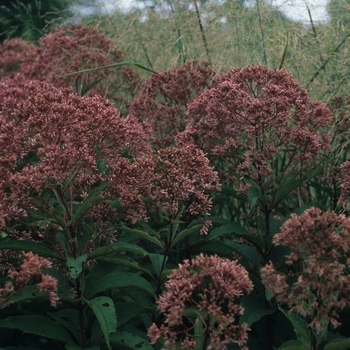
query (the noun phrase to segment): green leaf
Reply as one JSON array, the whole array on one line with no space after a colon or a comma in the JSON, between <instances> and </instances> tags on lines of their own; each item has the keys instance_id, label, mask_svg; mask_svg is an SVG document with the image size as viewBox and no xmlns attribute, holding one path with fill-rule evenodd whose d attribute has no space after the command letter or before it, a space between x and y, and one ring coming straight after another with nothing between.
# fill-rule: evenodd
<instances>
[{"instance_id":1,"label":"green leaf","mask_svg":"<svg viewBox=\"0 0 350 350\"><path fill-rule=\"evenodd\" d=\"M76 278L79 276L83 269L83 264L86 262L87 258L87 254L83 254L85 255L79 257L75 259L71 257L68 258L67 262L67 266L70 271L70 274L71 278L75 279Z\"/></svg>"},{"instance_id":2,"label":"green leaf","mask_svg":"<svg viewBox=\"0 0 350 350\"><path fill-rule=\"evenodd\" d=\"M284 198L290 193L302 185L305 181L306 180L300 179L296 179L298 180L294 180L286 184L281 186L277 189L274 197L274 201L273 205L275 206L276 205Z\"/></svg>"},{"instance_id":3,"label":"green leaf","mask_svg":"<svg viewBox=\"0 0 350 350\"><path fill-rule=\"evenodd\" d=\"M157 275L158 277L160 276L162 272L162 268L164 257L164 255L160 254L149 254L150 259ZM167 256L165 259L164 266L168 258Z\"/></svg>"},{"instance_id":4,"label":"green leaf","mask_svg":"<svg viewBox=\"0 0 350 350\"><path fill-rule=\"evenodd\" d=\"M126 232L128 232L137 236L142 239L148 240L149 241L155 244L161 248L163 249L164 248L164 244L157 238L148 234L148 233L137 229L129 228L125 226L119 228L122 230Z\"/></svg>"},{"instance_id":5,"label":"green leaf","mask_svg":"<svg viewBox=\"0 0 350 350\"><path fill-rule=\"evenodd\" d=\"M262 318L263 316L272 314L277 310L271 309L266 308L266 301L257 293L253 291L248 295L244 296L241 301L240 306L244 308L244 312L240 319L240 324L246 323L249 327Z\"/></svg>"},{"instance_id":6,"label":"green leaf","mask_svg":"<svg viewBox=\"0 0 350 350\"><path fill-rule=\"evenodd\" d=\"M57 340L65 343L72 342L72 340L67 331L61 326L57 323L45 317L41 316L12 316L14 317L9 317L0 321L0 328L6 328L17 329L25 333L37 335L43 337Z\"/></svg>"},{"instance_id":7,"label":"green leaf","mask_svg":"<svg viewBox=\"0 0 350 350\"><path fill-rule=\"evenodd\" d=\"M99 257L96 259L100 262L105 262L107 263L125 267L131 269L143 272L153 279L154 279L152 273L148 270L144 268L139 266L139 265L136 261L128 259L125 257L119 257L121 258L115 257Z\"/></svg>"},{"instance_id":8,"label":"green leaf","mask_svg":"<svg viewBox=\"0 0 350 350\"><path fill-rule=\"evenodd\" d=\"M276 350L311 350L311 346L310 344L306 344L298 340L293 340L283 344Z\"/></svg>"},{"instance_id":9,"label":"green leaf","mask_svg":"<svg viewBox=\"0 0 350 350\"><path fill-rule=\"evenodd\" d=\"M106 275L95 274L91 274L87 276L86 281L86 286L85 290L88 297L92 296L98 293L117 288L126 288L133 287L138 288L142 290L155 297L154 290L152 286L148 281L141 277L135 274L127 272L113 272Z\"/></svg>"},{"instance_id":10,"label":"green leaf","mask_svg":"<svg viewBox=\"0 0 350 350\"><path fill-rule=\"evenodd\" d=\"M87 73L98 70L116 67L121 66L136 66L150 72L157 74L157 72L150 68L149 68L137 63L137 62L131 60L127 61L112 64L104 66L95 67L95 68L86 69L74 72L68 73L61 76L64 77L82 73Z\"/></svg>"},{"instance_id":11,"label":"green leaf","mask_svg":"<svg viewBox=\"0 0 350 350\"><path fill-rule=\"evenodd\" d=\"M283 65L283 63L284 63L288 48L289 40L289 32L287 32L287 38L284 50L282 56L280 64L279 69L282 69Z\"/></svg>"},{"instance_id":12,"label":"green leaf","mask_svg":"<svg viewBox=\"0 0 350 350\"><path fill-rule=\"evenodd\" d=\"M241 257L254 266L255 269L259 270L261 266L261 258L259 254L255 248L249 245L243 244L236 242L228 240L225 240L224 243L229 247L236 253L240 255Z\"/></svg>"},{"instance_id":13,"label":"green leaf","mask_svg":"<svg viewBox=\"0 0 350 350\"><path fill-rule=\"evenodd\" d=\"M24 240L17 240L12 238L6 237L0 241L0 250L7 249L17 251L33 252L33 253L41 256L46 257L56 258L65 262L65 258L60 255L61 254L56 253L54 249L43 242L36 242L36 243Z\"/></svg>"},{"instance_id":14,"label":"green leaf","mask_svg":"<svg viewBox=\"0 0 350 350\"><path fill-rule=\"evenodd\" d=\"M138 254L144 256L148 255L147 251L146 251L142 248L136 245L127 243L120 242L116 242L114 243L107 245L109 246L100 247L96 249L87 256L87 260L94 259L99 257L122 252L126 252Z\"/></svg>"},{"instance_id":15,"label":"green leaf","mask_svg":"<svg viewBox=\"0 0 350 350\"><path fill-rule=\"evenodd\" d=\"M230 222L226 224L218 227L211 231L207 237L206 236L206 241L210 240L209 241L221 236L227 234L235 233L240 235L243 234L248 234L249 236L249 232L243 227L241 225L234 222Z\"/></svg>"},{"instance_id":16,"label":"green leaf","mask_svg":"<svg viewBox=\"0 0 350 350\"><path fill-rule=\"evenodd\" d=\"M152 346L150 345L148 341L134 334L129 333L125 332L117 332L119 333L111 334L110 339L111 345L115 346L115 349L122 350L136 350L134 349L141 350L154 350Z\"/></svg>"},{"instance_id":17,"label":"green leaf","mask_svg":"<svg viewBox=\"0 0 350 350\"><path fill-rule=\"evenodd\" d=\"M110 184L106 183L104 183L91 190L88 196L80 205L67 225L68 226L71 224L75 225L85 216L88 211L94 204L102 199L102 198L103 197L98 194L103 191Z\"/></svg>"},{"instance_id":18,"label":"green leaf","mask_svg":"<svg viewBox=\"0 0 350 350\"><path fill-rule=\"evenodd\" d=\"M193 227L185 229L176 235L174 239L171 244L171 248L172 248L181 240L190 234L196 231L201 229L203 225L201 224L197 224L199 225L194 225Z\"/></svg>"},{"instance_id":19,"label":"green leaf","mask_svg":"<svg viewBox=\"0 0 350 350\"><path fill-rule=\"evenodd\" d=\"M81 166L79 167L72 172L67 179L63 182L62 191L64 192L66 189L71 183L79 171L80 171L81 167Z\"/></svg>"},{"instance_id":20,"label":"green leaf","mask_svg":"<svg viewBox=\"0 0 350 350\"><path fill-rule=\"evenodd\" d=\"M300 317L292 312L288 312L284 311L280 306L279 309L288 319L292 324L294 328L294 330L297 336L298 340L302 341L305 344L310 344L311 342L310 331L308 330L308 326L305 320L304 320Z\"/></svg>"},{"instance_id":21,"label":"green leaf","mask_svg":"<svg viewBox=\"0 0 350 350\"><path fill-rule=\"evenodd\" d=\"M150 310L151 309L145 307L143 304L135 302L118 302L114 303L117 314L118 322L118 327L119 327L127 322L134 317L142 313L149 312Z\"/></svg>"},{"instance_id":22,"label":"green leaf","mask_svg":"<svg viewBox=\"0 0 350 350\"><path fill-rule=\"evenodd\" d=\"M74 343L68 343L67 345L66 343L65 349L68 350L83 350L81 347ZM99 346L92 346L94 347L84 348L84 350L101 350Z\"/></svg>"},{"instance_id":23,"label":"green leaf","mask_svg":"<svg viewBox=\"0 0 350 350\"><path fill-rule=\"evenodd\" d=\"M346 350L350 348L350 338L346 338L348 339L336 339L331 341L327 344L326 345L323 350Z\"/></svg>"},{"instance_id":24,"label":"green leaf","mask_svg":"<svg viewBox=\"0 0 350 350\"><path fill-rule=\"evenodd\" d=\"M101 79L98 79L87 84L83 85L83 86L80 92L80 96L82 96L86 95L89 90L90 90L99 83L103 80L103 78L99 78Z\"/></svg>"},{"instance_id":25,"label":"green leaf","mask_svg":"<svg viewBox=\"0 0 350 350\"><path fill-rule=\"evenodd\" d=\"M117 318L114 305L111 298L105 296L101 296L89 301L90 300L83 299L92 309L100 325L102 331L104 335L108 349L111 350L109 338L110 334L116 332L117 324Z\"/></svg>"}]
</instances>

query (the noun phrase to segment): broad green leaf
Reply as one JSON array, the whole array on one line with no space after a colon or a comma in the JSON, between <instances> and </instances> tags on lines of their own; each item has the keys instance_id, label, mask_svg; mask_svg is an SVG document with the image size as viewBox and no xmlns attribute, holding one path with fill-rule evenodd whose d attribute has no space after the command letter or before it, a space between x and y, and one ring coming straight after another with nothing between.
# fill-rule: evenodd
<instances>
[{"instance_id":1,"label":"broad green leaf","mask_svg":"<svg viewBox=\"0 0 350 350\"><path fill-rule=\"evenodd\" d=\"M311 346L310 344L306 344L298 340L293 340L283 344L276 350L311 350Z\"/></svg>"},{"instance_id":2,"label":"broad green leaf","mask_svg":"<svg viewBox=\"0 0 350 350\"><path fill-rule=\"evenodd\" d=\"M296 179L298 180L294 180L286 184L281 186L277 189L275 194L274 199L273 205L275 206L277 204L290 193L302 185L305 181L306 180L300 179Z\"/></svg>"},{"instance_id":3,"label":"broad green leaf","mask_svg":"<svg viewBox=\"0 0 350 350\"><path fill-rule=\"evenodd\" d=\"M98 257L121 252L126 252L138 254L144 256L148 254L144 249L136 245L127 243L120 242L116 242L114 243L107 245L109 246L100 247L96 249L87 256L87 260L98 258Z\"/></svg>"},{"instance_id":4,"label":"broad green leaf","mask_svg":"<svg viewBox=\"0 0 350 350\"><path fill-rule=\"evenodd\" d=\"M326 345L323 350L346 350L350 348L350 338L346 338L348 339L336 339L331 341L327 344Z\"/></svg>"},{"instance_id":5,"label":"broad green leaf","mask_svg":"<svg viewBox=\"0 0 350 350\"><path fill-rule=\"evenodd\" d=\"M196 231L201 229L203 225L202 224L198 224L198 225L193 226L190 228L185 229L176 235L171 244L171 248L175 246L178 242L190 234Z\"/></svg>"},{"instance_id":6,"label":"broad green leaf","mask_svg":"<svg viewBox=\"0 0 350 350\"><path fill-rule=\"evenodd\" d=\"M138 288L142 290L155 297L154 290L152 286L148 281L141 277L135 274L127 272L113 272L106 275L101 276L100 274L90 274L86 279L86 297L88 298L98 293L106 291L111 289L122 288L127 288L131 287Z\"/></svg>"},{"instance_id":7,"label":"broad green leaf","mask_svg":"<svg viewBox=\"0 0 350 350\"><path fill-rule=\"evenodd\" d=\"M99 346L95 346L87 348L82 349L80 346L74 343L68 343L67 345L66 343L65 349L68 350L100 350L100 347Z\"/></svg>"},{"instance_id":8,"label":"broad green leaf","mask_svg":"<svg viewBox=\"0 0 350 350\"><path fill-rule=\"evenodd\" d=\"M129 259L125 257L119 257L121 258L115 257L105 257L107 258L102 257L98 257L97 260L100 262L104 262L118 266L122 266L131 269L143 272L153 279L154 279L152 273L148 270L142 267L134 260Z\"/></svg>"},{"instance_id":9,"label":"broad green leaf","mask_svg":"<svg viewBox=\"0 0 350 350\"><path fill-rule=\"evenodd\" d=\"M266 301L260 295L253 291L248 295L244 296L241 301L240 306L244 308L244 312L240 319L240 324L246 323L249 327L262 318L263 316L272 314L277 310L266 308Z\"/></svg>"},{"instance_id":10,"label":"broad green leaf","mask_svg":"<svg viewBox=\"0 0 350 350\"><path fill-rule=\"evenodd\" d=\"M117 318L113 302L109 297L104 296L100 296L92 300L88 300L84 299L85 302L90 306L94 313L100 325L102 331L104 335L108 349L111 350L109 338L110 334L116 332L117 324Z\"/></svg>"},{"instance_id":11,"label":"broad green leaf","mask_svg":"<svg viewBox=\"0 0 350 350\"><path fill-rule=\"evenodd\" d=\"M299 316L291 312L288 312L284 311L280 306L279 309L288 319L292 324L295 332L297 336L298 340L302 341L305 344L310 344L311 341L310 332L307 325L306 321Z\"/></svg>"},{"instance_id":12,"label":"broad green leaf","mask_svg":"<svg viewBox=\"0 0 350 350\"><path fill-rule=\"evenodd\" d=\"M249 236L249 232L243 227L241 225L234 222L230 222L226 224L218 227L212 230L206 238L206 241L210 240L209 241L221 236L227 234L235 233L240 235L244 234L248 234Z\"/></svg>"},{"instance_id":13,"label":"broad green leaf","mask_svg":"<svg viewBox=\"0 0 350 350\"><path fill-rule=\"evenodd\" d=\"M102 199L102 198L103 197L98 194L103 191L110 184L106 183L104 183L91 190L88 196L80 205L67 225L68 226L71 224L76 225L86 214L91 207L96 203Z\"/></svg>"},{"instance_id":14,"label":"broad green leaf","mask_svg":"<svg viewBox=\"0 0 350 350\"><path fill-rule=\"evenodd\" d=\"M134 349L143 350L154 350L152 346L150 345L149 341L142 338L134 334L129 333L125 332L119 332L111 335L110 338L111 345L112 345L116 348L114 349L123 350L136 350Z\"/></svg>"},{"instance_id":15,"label":"broad green leaf","mask_svg":"<svg viewBox=\"0 0 350 350\"><path fill-rule=\"evenodd\" d=\"M150 259L157 275L158 277L160 276L162 272L162 268L164 268L163 263L164 260L164 266L166 262L168 258L169 257L165 257L165 262L164 259L164 255L160 254L149 254Z\"/></svg>"},{"instance_id":16,"label":"broad green leaf","mask_svg":"<svg viewBox=\"0 0 350 350\"><path fill-rule=\"evenodd\" d=\"M118 327L119 327L127 322L134 317L142 313L146 312L150 312L150 309L145 307L143 304L135 302L116 302L114 305L116 310L118 321Z\"/></svg>"},{"instance_id":17,"label":"broad green leaf","mask_svg":"<svg viewBox=\"0 0 350 350\"><path fill-rule=\"evenodd\" d=\"M25 333L38 335L46 338L53 339L66 343L73 342L67 331L61 326L57 323L53 321L48 318L41 316L12 316L14 317L9 317L0 321L0 328L6 328L17 329Z\"/></svg>"},{"instance_id":18,"label":"broad green leaf","mask_svg":"<svg viewBox=\"0 0 350 350\"><path fill-rule=\"evenodd\" d=\"M147 240L155 244L161 248L163 249L164 247L164 245L162 241L161 241L157 238L150 235L146 232L136 229L129 228L125 226L121 227L120 226L120 230L131 233L139 237L139 238Z\"/></svg>"},{"instance_id":19,"label":"broad green leaf","mask_svg":"<svg viewBox=\"0 0 350 350\"><path fill-rule=\"evenodd\" d=\"M80 328L79 315L74 308L66 308L53 312L47 312L48 316L67 330L75 337L75 342L79 342L81 337L80 334L81 330Z\"/></svg>"},{"instance_id":20,"label":"broad green leaf","mask_svg":"<svg viewBox=\"0 0 350 350\"><path fill-rule=\"evenodd\" d=\"M258 269L259 270L261 266L261 257L255 248L249 245L243 244L236 242L228 240L225 240L224 243L229 247L236 253L240 255L241 257L254 266L254 268Z\"/></svg>"},{"instance_id":21,"label":"broad green leaf","mask_svg":"<svg viewBox=\"0 0 350 350\"><path fill-rule=\"evenodd\" d=\"M65 258L59 254L50 246L43 242L36 242L36 243L24 240L17 240L12 238L6 237L0 241L0 250L7 249L17 251L33 252L33 253L41 256L46 257L56 258L65 262Z\"/></svg>"},{"instance_id":22,"label":"broad green leaf","mask_svg":"<svg viewBox=\"0 0 350 350\"><path fill-rule=\"evenodd\" d=\"M87 258L87 254L83 254L85 255L79 257L75 259L71 257L68 258L67 262L67 266L70 271L70 277L74 279L78 277L82 271L83 267L83 264L86 262Z\"/></svg>"}]
</instances>

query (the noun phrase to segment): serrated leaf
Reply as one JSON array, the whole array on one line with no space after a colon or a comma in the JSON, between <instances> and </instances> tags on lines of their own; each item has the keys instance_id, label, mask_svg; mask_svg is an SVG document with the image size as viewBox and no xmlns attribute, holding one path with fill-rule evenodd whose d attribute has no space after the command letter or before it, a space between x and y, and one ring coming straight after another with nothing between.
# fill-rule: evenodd
<instances>
[{"instance_id":1,"label":"serrated leaf","mask_svg":"<svg viewBox=\"0 0 350 350\"><path fill-rule=\"evenodd\" d=\"M152 273L148 270L140 266L139 265L136 261L121 257L122 258L112 257L105 257L107 258L102 257L98 257L97 260L100 262L105 262L107 263L125 267L131 269L143 272L149 276L153 279L154 279Z\"/></svg>"},{"instance_id":2,"label":"serrated leaf","mask_svg":"<svg viewBox=\"0 0 350 350\"><path fill-rule=\"evenodd\" d=\"M291 312L288 312L284 311L280 306L279 309L288 319L292 324L295 332L298 338L298 340L302 341L305 344L310 344L311 341L310 332L308 329L308 325L307 325L306 321L299 316Z\"/></svg>"},{"instance_id":3,"label":"serrated leaf","mask_svg":"<svg viewBox=\"0 0 350 350\"><path fill-rule=\"evenodd\" d=\"M241 257L254 266L254 268L258 269L259 270L261 266L260 256L256 249L253 247L249 245L243 244L237 242L226 240L223 242L229 247L236 253L240 255Z\"/></svg>"},{"instance_id":4,"label":"serrated leaf","mask_svg":"<svg viewBox=\"0 0 350 350\"><path fill-rule=\"evenodd\" d=\"M36 242L36 243L24 240L18 240L11 238L6 238L0 240L0 250L7 249L17 251L33 252L33 253L41 256L46 257L56 258L60 260L65 261L65 259L59 254L54 251L52 247L49 246L43 242Z\"/></svg>"},{"instance_id":5,"label":"serrated leaf","mask_svg":"<svg viewBox=\"0 0 350 350\"><path fill-rule=\"evenodd\" d=\"M9 317L0 321L0 328L4 328L17 329L25 333L30 334L34 334L43 337L56 340L67 343L72 342L72 340L67 331L61 326L57 323L45 317L41 316L12 316L14 317Z\"/></svg>"},{"instance_id":6,"label":"serrated leaf","mask_svg":"<svg viewBox=\"0 0 350 350\"><path fill-rule=\"evenodd\" d=\"M208 236L206 238L207 242L209 239L209 241L226 234L235 233L240 235L243 234L249 234L249 232L243 227L241 225L234 222L231 222L224 225L218 227L212 230Z\"/></svg>"},{"instance_id":7,"label":"serrated leaf","mask_svg":"<svg viewBox=\"0 0 350 350\"><path fill-rule=\"evenodd\" d=\"M127 349L134 350L136 349L141 350L154 350L152 346L150 345L148 341L134 334L129 333L125 332L120 332L113 334L110 337L110 343L116 347L116 349Z\"/></svg>"},{"instance_id":8,"label":"serrated leaf","mask_svg":"<svg viewBox=\"0 0 350 350\"><path fill-rule=\"evenodd\" d=\"M346 338L348 339L336 339L331 341L327 344L325 346L323 350L346 350L350 348L350 338Z\"/></svg>"},{"instance_id":9,"label":"serrated leaf","mask_svg":"<svg viewBox=\"0 0 350 350\"><path fill-rule=\"evenodd\" d=\"M159 239L155 237L150 235L146 232L136 229L129 228L125 226L121 227L120 226L120 230L131 233L139 237L139 238L147 240L155 244L161 248L163 249L164 248L164 244Z\"/></svg>"},{"instance_id":10,"label":"serrated leaf","mask_svg":"<svg viewBox=\"0 0 350 350\"><path fill-rule=\"evenodd\" d=\"M149 254L150 259L157 275L158 277L161 275L162 271L162 267L164 259L164 255L160 254ZM164 266L166 262L168 258L168 257L165 257L165 259Z\"/></svg>"},{"instance_id":11,"label":"serrated leaf","mask_svg":"<svg viewBox=\"0 0 350 350\"><path fill-rule=\"evenodd\" d=\"M90 274L86 279L86 286L85 290L88 297L92 296L98 293L117 288L123 288L134 287L143 290L154 297L155 297L154 290L152 286L148 281L141 277L135 274L127 272L113 272L103 276L94 274Z\"/></svg>"},{"instance_id":12,"label":"serrated leaf","mask_svg":"<svg viewBox=\"0 0 350 350\"><path fill-rule=\"evenodd\" d=\"M127 322L134 317L142 313L151 311L148 309L150 308L146 308L143 304L135 302L118 302L114 303L117 314L118 322L118 327L119 327Z\"/></svg>"},{"instance_id":13,"label":"serrated leaf","mask_svg":"<svg viewBox=\"0 0 350 350\"><path fill-rule=\"evenodd\" d=\"M300 341L296 340L292 340L283 344L276 350L311 350L311 346L310 344L306 344Z\"/></svg>"},{"instance_id":14,"label":"serrated leaf","mask_svg":"<svg viewBox=\"0 0 350 350\"><path fill-rule=\"evenodd\" d=\"M86 262L87 258L87 254L83 254L85 255L79 257L75 259L71 257L70 256L67 260L67 266L70 271L70 274L71 278L75 279L76 278L79 276L83 269L83 264Z\"/></svg>"},{"instance_id":15,"label":"serrated leaf","mask_svg":"<svg viewBox=\"0 0 350 350\"><path fill-rule=\"evenodd\" d=\"M112 299L103 295L92 300L88 300L84 299L85 302L90 306L94 313L100 325L102 331L104 335L108 349L111 350L110 341L110 334L115 332L117 327L117 318L114 305Z\"/></svg>"},{"instance_id":16,"label":"serrated leaf","mask_svg":"<svg viewBox=\"0 0 350 350\"><path fill-rule=\"evenodd\" d=\"M72 218L68 224L66 225L68 226L71 224L76 225L83 217L94 204L102 199L102 196L99 195L103 190L107 188L109 184L107 183L102 183L102 184L91 190L87 198L86 197L75 212Z\"/></svg>"},{"instance_id":17,"label":"serrated leaf","mask_svg":"<svg viewBox=\"0 0 350 350\"><path fill-rule=\"evenodd\" d=\"M262 318L263 316L272 314L277 310L266 308L266 301L259 295L253 291L248 295L244 296L241 301L240 306L244 308L243 314L240 318L240 324L246 323L249 327Z\"/></svg>"},{"instance_id":18,"label":"serrated leaf","mask_svg":"<svg viewBox=\"0 0 350 350\"><path fill-rule=\"evenodd\" d=\"M187 236L192 233L196 231L201 229L203 225L201 224L197 224L199 225L194 225L193 227L185 229L176 235L174 239L171 244L171 248L173 247L179 242Z\"/></svg>"},{"instance_id":19,"label":"serrated leaf","mask_svg":"<svg viewBox=\"0 0 350 350\"><path fill-rule=\"evenodd\" d=\"M274 206L278 204L282 199L286 197L286 196L297 188L301 186L305 181L302 179L299 179L291 181L290 182L286 184L279 187L276 191L273 204Z\"/></svg>"},{"instance_id":20,"label":"serrated leaf","mask_svg":"<svg viewBox=\"0 0 350 350\"><path fill-rule=\"evenodd\" d=\"M138 254L144 256L148 255L147 251L146 251L142 248L134 244L125 243L121 242L116 242L104 247L100 247L96 249L91 253L87 255L87 260L98 258L98 257L121 252L126 252Z\"/></svg>"}]
</instances>

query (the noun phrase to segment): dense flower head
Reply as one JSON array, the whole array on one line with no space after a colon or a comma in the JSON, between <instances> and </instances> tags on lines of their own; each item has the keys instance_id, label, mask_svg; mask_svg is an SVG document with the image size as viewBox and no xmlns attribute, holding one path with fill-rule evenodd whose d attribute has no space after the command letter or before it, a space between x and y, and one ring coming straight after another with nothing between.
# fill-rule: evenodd
<instances>
[{"instance_id":1,"label":"dense flower head","mask_svg":"<svg viewBox=\"0 0 350 350\"><path fill-rule=\"evenodd\" d=\"M46 35L39 40L39 46L28 51L22 58L20 68L20 75L27 79L32 79L43 80L51 83L58 87L65 87L72 86L79 94L83 93L83 89L91 85L90 94L96 93L109 98L118 104L119 108L122 104L128 103L133 97L141 79L135 74L131 68L125 66L99 70L72 76L62 77L65 74L82 70L112 64L124 61L123 53L116 49L112 41L104 35L99 33L95 28L89 27L81 24L81 25L53 29L50 33Z\"/></svg>"},{"instance_id":2,"label":"dense flower head","mask_svg":"<svg viewBox=\"0 0 350 350\"><path fill-rule=\"evenodd\" d=\"M109 101L99 96L81 97L73 94L69 88L56 88L47 82L33 81L19 82L15 80L5 80L0 85L0 197L5 214L15 215L19 208L30 208L32 204L29 190L34 190L39 196L43 189L62 185L74 170L79 170L71 184L87 192L95 185L105 182L111 182L105 193L106 198L120 198L125 207L132 206L134 219L144 217L145 211L140 192L147 191L146 187L141 190L139 183L145 186L146 182L141 180L148 175L147 169L139 169L137 159L150 156L151 151L146 142L147 136L139 124L132 118L123 119Z\"/></svg>"},{"instance_id":3,"label":"dense flower head","mask_svg":"<svg viewBox=\"0 0 350 350\"><path fill-rule=\"evenodd\" d=\"M130 111L139 121L143 123L144 127L151 130L154 134L154 141L156 145L163 146L168 146L174 144L174 136L179 132L185 130L186 120L185 111L188 103L198 96L203 90L213 87L215 84L217 73L207 62L189 61L183 65L172 70L152 75L148 82L144 83L137 98L130 104Z\"/></svg>"},{"instance_id":4,"label":"dense flower head","mask_svg":"<svg viewBox=\"0 0 350 350\"><path fill-rule=\"evenodd\" d=\"M209 166L209 162L204 153L194 146L185 146L183 147L169 147L158 150L154 158L155 164L155 169L154 176L152 180L153 186L153 197L165 213L170 218L174 218L181 209L181 206L186 202L191 202L186 210L192 215L209 214L211 207L211 198L207 191L214 190L219 190L219 186L217 173Z\"/></svg>"},{"instance_id":5,"label":"dense flower head","mask_svg":"<svg viewBox=\"0 0 350 350\"><path fill-rule=\"evenodd\" d=\"M249 327L245 324L239 324L238 319L243 313L244 309L235 303L245 292L249 292L254 288L249 278L247 271L236 262L216 256L206 256L200 255L191 261L187 260L171 273L166 284L167 291L162 295L157 303L159 308L165 315L164 323L158 328L156 324L152 325L148 333L153 345L158 339L163 338L164 349L177 349L179 344L189 349L196 349L196 345L202 344L203 348L220 350L225 349L227 344L235 343L242 347L246 344ZM194 335L194 328L197 322L201 323L203 327L202 337L198 340ZM197 310L197 320L190 312Z\"/></svg>"},{"instance_id":6,"label":"dense flower head","mask_svg":"<svg viewBox=\"0 0 350 350\"><path fill-rule=\"evenodd\" d=\"M24 40L17 38L10 40L5 40L0 46L0 78L13 74L13 72L17 71L20 63L28 52L36 48L34 44L25 42Z\"/></svg>"},{"instance_id":7,"label":"dense flower head","mask_svg":"<svg viewBox=\"0 0 350 350\"><path fill-rule=\"evenodd\" d=\"M42 273L42 269L47 269L51 268L51 262L30 252L26 253L23 252L24 259L19 269L11 268L7 276L13 281L7 283L3 288L0 288L0 304L7 303L11 303L10 297L19 292L29 284L40 277L42 281L36 285L39 291L44 291L48 292L51 305L56 306L58 299L56 292L57 292L57 280L51 276Z\"/></svg>"},{"instance_id":8,"label":"dense flower head","mask_svg":"<svg viewBox=\"0 0 350 350\"><path fill-rule=\"evenodd\" d=\"M290 272L283 273L276 270L273 264L269 264L262 269L263 282L276 298L278 303L286 305L292 311L299 314L307 319L310 327L319 332L329 322L334 326L338 325L338 311L350 305L349 293L350 289L350 277L347 271L347 267L350 262L350 219L342 215L337 215L333 212L326 212L322 213L320 209L312 208L307 210L300 216L293 214L291 218L284 223L281 229L283 233L275 235L273 241L276 245L282 245L290 248L291 252L287 257L287 263L290 267ZM294 268L296 262L302 269Z\"/></svg>"},{"instance_id":9,"label":"dense flower head","mask_svg":"<svg viewBox=\"0 0 350 350\"><path fill-rule=\"evenodd\" d=\"M332 114L321 102L311 102L306 91L284 70L270 70L261 66L249 66L245 68L231 68L229 72L221 75L218 79L217 86L204 92L188 105L187 113L189 119L185 131L177 136L177 141L181 144L196 142L210 157L214 156L222 159L231 166L231 170L239 180L249 178L263 186L263 178L267 190L269 186L269 176L278 170L273 181L281 181L278 177L294 170L299 162L307 163L314 160L320 150L328 150L330 139L327 129L332 124ZM285 160L282 169L272 164L279 157Z\"/></svg>"}]
</instances>

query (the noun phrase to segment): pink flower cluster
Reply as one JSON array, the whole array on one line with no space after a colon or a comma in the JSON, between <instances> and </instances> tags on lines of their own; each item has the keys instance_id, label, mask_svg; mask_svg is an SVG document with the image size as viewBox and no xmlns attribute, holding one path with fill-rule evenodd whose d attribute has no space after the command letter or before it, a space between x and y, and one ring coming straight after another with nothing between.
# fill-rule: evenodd
<instances>
[{"instance_id":1,"label":"pink flower cluster","mask_svg":"<svg viewBox=\"0 0 350 350\"><path fill-rule=\"evenodd\" d=\"M61 29L56 28L40 39L38 48L19 39L15 39L4 43L0 50L3 54L1 59L5 64L4 69L8 70L18 63L17 71L21 79L40 80L52 83L55 87L73 87L80 95L86 87L91 86L90 94L98 94L109 98L119 106L128 104L135 94L137 88L140 83L140 79L131 68L125 66L106 69L64 77L62 75L69 73L124 61L122 52L116 49L112 41L104 35L99 33L96 29L83 25L65 27Z\"/></svg>"},{"instance_id":2,"label":"pink flower cluster","mask_svg":"<svg viewBox=\"0 0 350 350\"><path fill-rule=\"evenodd\" d=\"M20 82L8 79L0 83L0 190L0 199L5 213L16 214L20 207L29 209L33 205L29 189L34 189L38 195L45 188L55 188L63 183L74 170L80 169L71 184L89 192L90 186L109 181L111 184L106 193L106 199L121 197L126 207L131 206L133 220L145 217L145 210L141 194L147 193L147 189L140 186L146 185L147 169L139 169L136 158L150 156L151 150L146 142L147 136L137 122L131 118L124 119L120 117L119 112L105 99L99 96L81 97L73 94L69 88L57 88L45 82L35 81ZM104 163L109 172L98 172L97 159ZM128 203L128 198L132 199L132 203ZM144 177L145 181L141 181L140 177Z\"/></svg>"},{"instance_id":3,"label":"pink flower cluster","mask_svg":"<svg viewBox=\"0 0 350 350\"><path fill-rule=\"evenodd\" d=\"M329 150L330 137L326 129L332 124L332 114L321 102L311 102L306 91L284 70L270 70L261 66L250 66L245 68L233 68L227 73L221 75L218 79L217 86L205 91L189 104L187 110L188 120L186 130L177 136L177 140L181 145L190 142L200 142L200 148L212 155L225 161L240 180L251 179L267 190L272 186L274 181L280 182L288 173L295 171L297 164L314 161L320 150ZM285 161L279 170L275 163L279 157ZM270 178L274 174L274 179Z\"/></svg>"},{"instance_id":4,"label":"pink flower cluster","mask_svg":"<svg viewBox=\"0 0 350 350\"><path fill-rule=\"evenodd\" d=\"M293 312L297 313L307 319L309 326L319 332L330 322L334 327L339 325L337 319L339 310L350 306L349 292L350 288L350 277L347 271L350 261L350 219L342 215L337 215L333 212L326 212L322 213L320 209L312 208L307 210L300 216L294 215L282 225L282 233L274 236L273 242L277 245L282 245L291 248L291 252L287 257L288 272L278 271L271 263L262 268L263 283L276 298L278 303L286 306ZM295 264L300 265L298 269Z\"/></svg>"},{"instance_id":5,"label":"pink flower cluster","mask_svg":"<svg viewBox=\"0 0 350 350\"><path fill-rule=\"evenodd\" d=\"M136 99L130 105L130 111L132 115L136 117L153 136L153 142L157 145L162 147L174 144L174 137L186 127L186 117L185 112L188 104L203 91L212 87L215 85L217 73L207 62L190 61L173 70L152 75L148 81L141 87L140 92Z\"/></svg>"},{"instance_id":6,"label":"pink flower cluster","mask_svg":"<svg viewBox=\"0 0 350 350\"><path fill-rule=\"evenodd\" d=\"M51 262L44 258L42 258L30 252L28 253L23 253L24 260L19 270L13 268L9 271L8 276L12 281L7 283L3 288L0 288L0 304L11 303L10 297L18 293L29 284L41 276L41 282L36 285L39 292L45 291L48 292L50 303L53 307L57 304L58 298L56 293L57 291L57 280L50 275L42 274L42 269L46 269L51 268Z\"/></svg>"},{"instance_id":7,"label":"pink flower cluster","mask_svg":"<svg viewBox=\"0 0 350 350\"><path fill-rule=\"evenodd\" d=\"M226 345L234 343L245 349L249 327L245 324L239 324L238 320L244 310L236 302L245 292L249 292L253 289L253 285L248 276L247 271L236 262L221 258L217 256L206 256L200 255L190 262L187 260L171 273L165 286L167 290L160 298L157 304L161 312L165 314L164 322L159 328L156 324L152 325L148 333L152 344L156 343L161 337L164 341L164 349L178 349L179 345L188 349L196 349L199 344L202 348L220 350L226 349ZM195 335L194 328L199 326L203 328L199 337Z\"/></svg>"}]
</instances>

